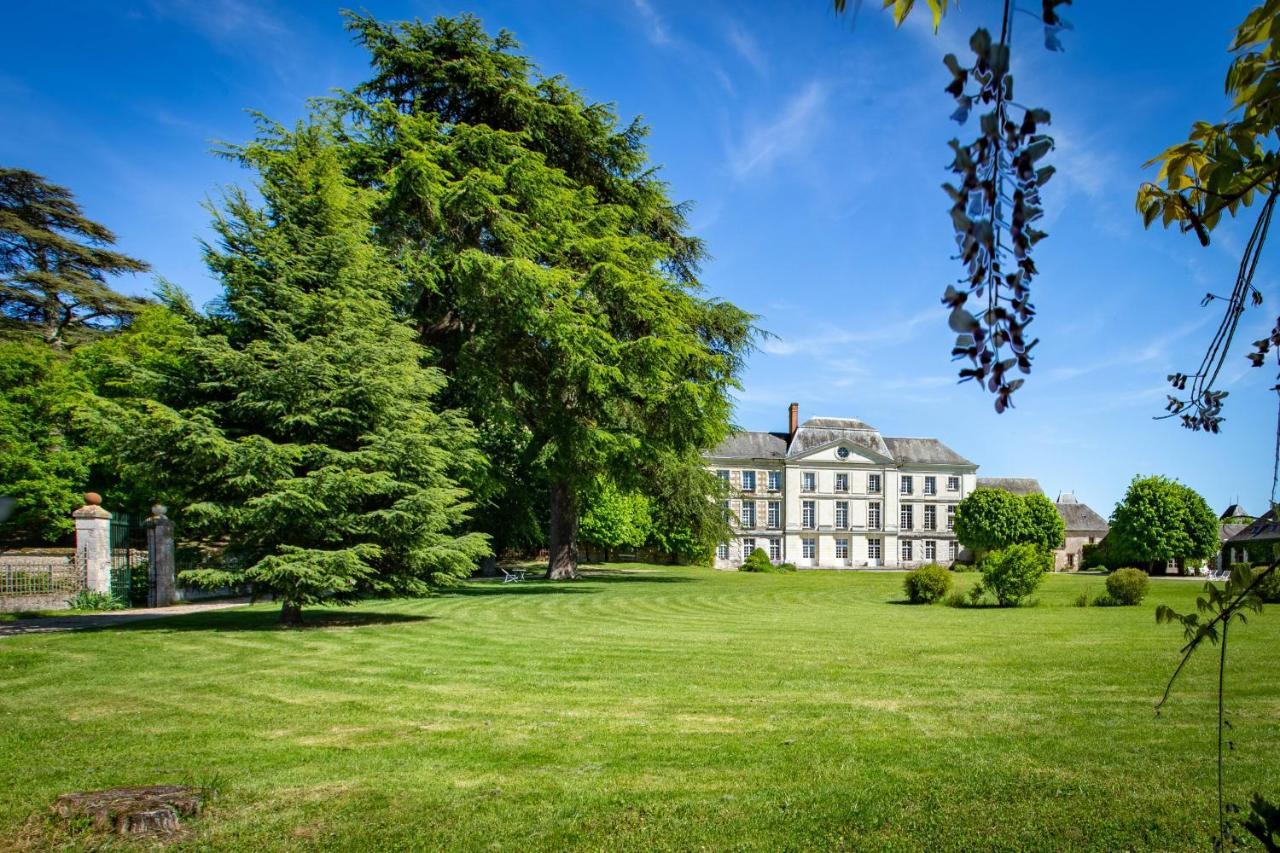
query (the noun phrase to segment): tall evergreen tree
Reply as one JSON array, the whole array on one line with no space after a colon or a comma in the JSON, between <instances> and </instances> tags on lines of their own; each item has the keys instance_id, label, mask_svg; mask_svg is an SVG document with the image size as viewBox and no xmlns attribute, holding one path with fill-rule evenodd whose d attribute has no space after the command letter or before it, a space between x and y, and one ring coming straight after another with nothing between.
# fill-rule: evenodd
<instances>
[{"instance_id":1,"label":"tall evergreen tree","mask_svg":"<svg viewBox=\"0 0 1280 853\"><path fill-rule=\"evenodd\" d=\"M116 293L106 284L109 275L147 271L147 263L110 249L117 239L106 227L85 217L70 191L24 169L0 168L0 318L38 330L44 341L57 348L66 345L69 334L79 330L117 327L141 307L143 301Z\"/></svg>"},{"instance_id":2,"label":"tall evergreen tree","mask_svg":"<svg viewBox=\"0 0 1280 853\"><path fill-rule=\"evenodd\" d=\"M541 78L506 32L491 38L473 16L391 25L351 15L349 25L372 54L374 77L342 103L356 118L350 170L361 183L386 190L386 201L378 210L379 232L412 282L404 302L452 379L451 399L466 409L483 433L507 444L487 450L519 461L511 467L544 480L548 494L550 578L576 575L575 543L582 496L601 476L626 489L646 486L660 464L697 465L696 451L716 444L729 430L729 397L755 336L750 314L702 295L695 277L703 246L686 232L683 207L671 201L648 161L639 122L620 127L610 106L587 103L558 78ZM500 475L498 491L510 504L532 483Z\"/></svg>"},{"instance_id":3,"label":"tall evergreen tree","mask_svg":"<svg viewBox=\"0 0 1280 853\"><path fill-rule=\"evenodd\" d=\"M412 329L395 316L393 298L401 289L400 275L371 237L370 195L346 181L326 124L317 123L290 130L269 124L256 142L229 152L258 173L263 207L234 190L214 219L220 243L205 250L210 267L224 283L224 295L189 344L185 369L195 374L180 406L142 400L141 428L120 435L127 455L171 473L170 488L186 496L182 513L188 529L229 540L227 566L188 572L189 580L206 585L248 581L283 598L282 619L296 622L303 606L326 600L349 601L363 594L418 594L468 574L489 548L483 535L461 532L468 506L457 476L480 463L470 425L456 412L439 410L433 402L445 384L441 371L424 365L426 356Z\"/></svg>"}]
</instances>

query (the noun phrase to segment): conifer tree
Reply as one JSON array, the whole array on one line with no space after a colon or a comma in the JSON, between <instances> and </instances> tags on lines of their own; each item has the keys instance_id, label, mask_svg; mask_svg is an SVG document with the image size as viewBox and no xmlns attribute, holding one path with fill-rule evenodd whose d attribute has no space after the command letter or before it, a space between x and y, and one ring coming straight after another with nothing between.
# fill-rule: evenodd
<instances>
[{"instance_id":1,"label":"conifer tree","mask_svg":"<svg viewBox=\"0 0 1280 853\"><path fill-rule=\"evenodd\" d=\"M106 284L109 275L147 271L147 263L110 249L117 239L106 227L85 217L70 191L26 170L0 167L0 316L9 323L36 329L47 344L59 348L67 344L69 333L86 329L116 328L142 306L143 301L116 293Z\"/></svg>"},{"instance_id":2,"label":"conifer tree","mask_svg":"<svg viewBox=\"0 0 1280 853\"><path fill-rule=\"evenodd\" d=\"M213 221L219 245L205 247L209 266L223 282L224 294L188 345L186 365L195 392L177 406L142 400L142 428L120 436L128 455L170 473L170 487L186 497L179 513L188 530L227 540L226 565L186 572L187 580L210 586L247 581L282 598L282 620L296 622L304 605L333 600L345 603L365 594L419 594L468 574L489 549L483 535L462 532L469 503L456 478L480 462L466 418L433 403L445 383L440 371L425 365L426 353L392 307L401 284L397 271L371 237L370 195L347 182L327 128L316 122L291 130L267 124L258 140L228 153L259 173L260 208L242 191L231 191Z\"/></svg>"}]
</instances>

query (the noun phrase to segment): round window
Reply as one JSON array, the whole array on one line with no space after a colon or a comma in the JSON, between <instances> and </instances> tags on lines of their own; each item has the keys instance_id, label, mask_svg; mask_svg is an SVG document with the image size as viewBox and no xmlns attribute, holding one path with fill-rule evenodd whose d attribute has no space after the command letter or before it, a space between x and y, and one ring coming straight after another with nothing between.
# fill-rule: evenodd
<instances>
[{"instance_id":1,"label":"round window","mask_svg":"<svg viewBox=\"0 0 1280 853\"><path fill-rule=\"evenodd\" d=\"M839 447L836 452L837 457L842 460L849 458L850 453L849 449L845 447Z\"/></svg>"}]
</instances>

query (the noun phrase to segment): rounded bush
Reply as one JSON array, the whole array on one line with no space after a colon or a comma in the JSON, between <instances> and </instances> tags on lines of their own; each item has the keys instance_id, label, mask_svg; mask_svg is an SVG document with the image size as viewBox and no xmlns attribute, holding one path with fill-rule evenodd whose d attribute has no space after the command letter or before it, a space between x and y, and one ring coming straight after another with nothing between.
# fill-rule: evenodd
<instances>
[{"instance_id":1,"label":"rounded bush","mask_svg":"<svg viewBox=\"0 0 1280 853\"><path fill-rule=\"evenodd\" d=\"M988 554L979 565L983 575L982 588L994 595L1001 607L1016 606L1035 591L1046 573L1051 570L1053 562L1052 553L1047 549L1031 544L1018 544Z\"/></svg>"},{"instance_id":2,"label":"rounded bush","mask_svg":"<svg viewBox=\"0 0 1280 853\"><path fill-rule=\"evenodd\" d=\"M1257 587L1257 593L1262 600L1267 603L1280 603L1280 569L1276 569L1263 578ZM1252 568L1255 576L1267 570L1268 564Z\"/></svg>"},{"instance_id":3,"label":"rounded bush","mask_svg":"<svg viewBox=\"0 0 1280 853\"><path fill-rule=\"evenodd\" d=\"M1149 583L1148 575L1144 571L1134 568L1119 568L1106 577L1106 586L1108 595L1118 605L1137 605L1142 601L1148 591Z\"/></svg>"},{"instance_id":4,"label":"rounded bush","mask_svg":"<svg viewBox=\"0 0 1280 853\"><path fill-rule=\"evenodd\" d=\"M949 570L936 563L931 563L915 569L908 573L904 580L904 589L910 602L920 604L929 604L943 599L950 590L952 580Z\"/></svg>"},{"instance_id":5,"label":"rounded bush","mask_svg":"<svg viewBox=\"0 0 1280 853\"><path fill-rule=\"evenodd\" d=\"M768 573L775 571L775 568L769 559L767 552L761 548L755 548L744 560L740 566L738 571L745 572Z\"/></svg>"}]
</instances>

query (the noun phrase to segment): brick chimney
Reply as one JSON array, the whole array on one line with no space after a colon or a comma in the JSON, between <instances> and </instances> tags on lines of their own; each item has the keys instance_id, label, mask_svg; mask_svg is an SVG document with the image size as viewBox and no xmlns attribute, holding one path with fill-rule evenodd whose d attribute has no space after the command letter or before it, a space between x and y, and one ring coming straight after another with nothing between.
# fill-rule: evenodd
<instances>
[{"instance_id":1,"label":"brick chimney","mask_svg":"<svg viewBox=\"0 0 1280 853\"><path fill-rule=\"evenodd\" d=\"M794 402L789 405L789 440L793 439L798 429L799 423L799 404Z\"/></svg>"}]
</instances>

